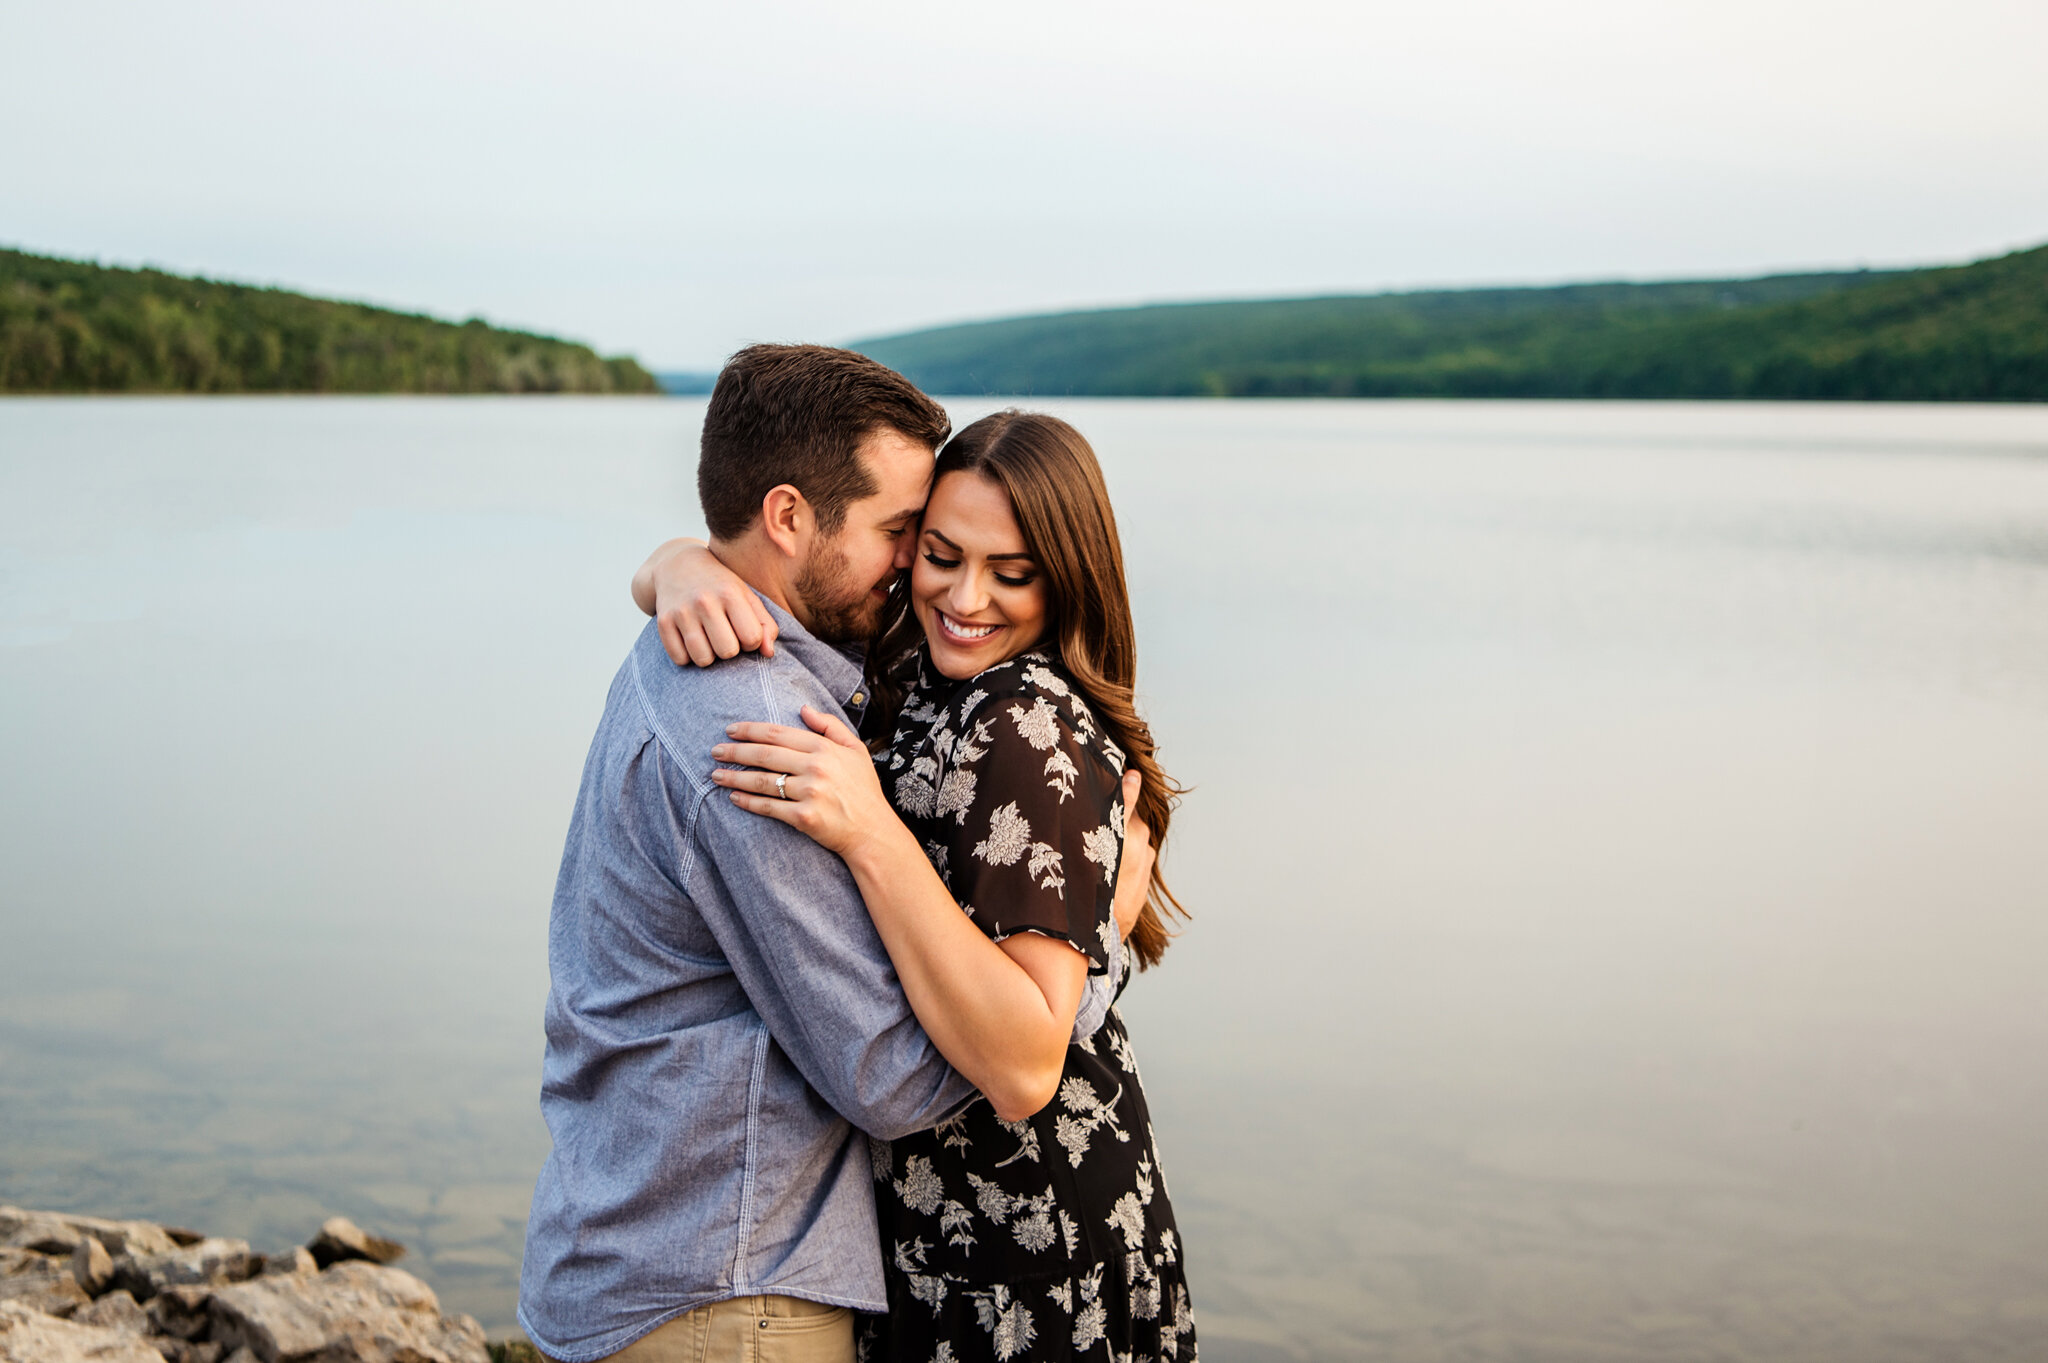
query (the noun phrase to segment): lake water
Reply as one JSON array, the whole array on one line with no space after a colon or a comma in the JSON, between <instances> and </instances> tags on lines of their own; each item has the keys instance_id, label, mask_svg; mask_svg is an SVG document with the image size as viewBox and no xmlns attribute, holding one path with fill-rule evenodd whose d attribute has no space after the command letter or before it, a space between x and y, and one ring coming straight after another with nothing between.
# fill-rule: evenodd
<instances>
[{"instance_id":1,"label":"lake water","mask_svg":"<svg viewBox=\"0 0 2048 1363\"><path fill-rule=\"evenodd\" d=\"M1056 404L1096 441L1123 521L1143 647L1142 688L1170 770L1191 784L1168 867L1196 919L1166 961L1125 996L1185 1235L1207 1359L1968 1361L2048 1356L2048 410L1923 407L1094 401ZM694 526L695 401L253 399L0 401L0 1201L164 1218L281 1247L335 1211L402 1239L445 1301L509 1332L522 1219L547 1138L535 1112L548 897L585 746L638 620L625 586L648 547Z\"/></svg>"}]
</instances>

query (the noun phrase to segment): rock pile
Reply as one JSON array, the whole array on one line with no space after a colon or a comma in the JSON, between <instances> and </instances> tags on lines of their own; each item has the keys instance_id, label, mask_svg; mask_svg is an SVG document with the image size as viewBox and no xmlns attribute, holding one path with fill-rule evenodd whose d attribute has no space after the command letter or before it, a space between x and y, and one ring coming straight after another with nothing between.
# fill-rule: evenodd
<instances>
[{"instance_id":1,"label":"rock pile","mask_svg":"<svg viewBox=\"0 0 2048 1363\"><path fill-rule=\"evenodd\" d=\"M367 1234L345 1218L330 1219L307 1245L277 1254L253 1254L247 1243L139 1221L120 1221L0 1206L0 1363L490 1363L483 1332L472 1317L443 1315L433 1291L415 1277L388 1265L405 1251L397 1243Z\"/></svg>"}]
</instances>

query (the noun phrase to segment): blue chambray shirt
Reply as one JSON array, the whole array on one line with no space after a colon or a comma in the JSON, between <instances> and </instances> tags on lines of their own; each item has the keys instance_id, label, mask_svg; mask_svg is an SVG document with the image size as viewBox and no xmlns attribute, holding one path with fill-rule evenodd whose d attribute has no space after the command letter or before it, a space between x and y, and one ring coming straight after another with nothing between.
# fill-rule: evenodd
<instances>
[{"instance_id":1,"label":"blue chambray shirt","mask_svg":"<svg viewBox=\"0 0 2048 1363\"><path fill-rule=\"evenodd\" d=\"M745 1294L776 1293L877 1312L886 1309L866 1131L885 1139L935 1125L975 1095L918 1027L852 879L840 859L782 823L741 812L710 779L710 749L736 719L799 725L802 704L843 718L862 682L855 657L818 641L770 603L781 633L773 659L747 655L703 669L674 666L650 623L617 675L587 761L553 900L542 1107L554 1144L535 1189L521 1276L519 1322L542 1351L573 1363L602 1358L692 1307Z\"/></svg>"}]
</instances>

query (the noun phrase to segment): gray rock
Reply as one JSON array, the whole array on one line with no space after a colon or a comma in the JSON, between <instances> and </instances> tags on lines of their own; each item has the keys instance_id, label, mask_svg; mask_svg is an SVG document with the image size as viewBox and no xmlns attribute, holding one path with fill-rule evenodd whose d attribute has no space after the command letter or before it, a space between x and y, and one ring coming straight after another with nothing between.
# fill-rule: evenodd
<instances>
[{"instance_id":1,"label":"gray rock","mask_svg":"<svg viewBox=\"0 0 2048 1363\"><path fill-rule=\"evenodd\" d=\"M68 1259L27 1249L0 1247L0 1301L17 1301L32 1309L54 1316L65 1316L91 1299L74 1279Z\"/></svg>"},{"instance_id":2,"label":"gray rock","mask_svg":"<svg viewBox=\"0 0 2048 1363\"><path fill-rule=\"evenodd\" d=\"M150 1323L146 1312L127 1291L116 1290L107 1293L93 1302L74 1311L70 1319L76 1323L141 1335L149 1333Z\"/></svg>"},{"instance_id":3,"label":"gray rock","mask_svg":"<svg viewBox=\"0 0 2048 1363\"><path fill-rule=\"evenodd\" d=\"M335 1263L350 1260L365 1260L380 1264L389 1264L405 1254L404 1246L397 1242L368 1234L346 1217L334 1217L324 1222L318 1234L306 1246L320 1268L324 1269Z\"/></svg>"},{"instance_id":4,"label":"gray rock","mask_svg":"<svg viewBox=\"0 0 2048 1363\"><path fill-rule=\"evenodd\" d=\"M173 1286L166 1288L148 1301L146 1315L152 1332L177 1339L191 1341L204 1339L212 1321L207 1307L213 1290L205 1286Z\"/></svg>"},{"instance_id":5,"label":"gray rock","mask_svg":"<svg viewBox=\"0 0 2048 1363\"><path fill-rule=\"evenodd\" d=\"M179 1248L178 1238L164 1227L144 1221L116 1221L93 1217L43 1211L28 1211L9 1205L0 1205L0 1246L30 1248L52 1254L70 1254L82 1238L97 1238L111 1255L161 1253Z\"/></svg>"},{"instance_id":6,"label":"gray rock","mask_svg":"<svg viewBox=\"0 0 2048 1363\"><path fill-rule=\"evenodd\" d=\"M483 1331L472 1317L441 1315L437 1298L425 1284L401 1270L361 1261L346 1261L311 1276L268 1276L215 1290L212 1296L213 1338L232 1350L246 1348L264 1363L489 1363Z\"/></svg>"},{"instance_id":7,"label":"gray rock","mask_svg":"<svg viewBox=\"0 0 2048 1363\"><path fill-rule=\"evenodd\" d=\"M225 1363L261 1363L256 1354L244 1346L238 1349L226 1358Z\"/></svg>"},{"instance_id":8,"label":"gray rock","mask_svg":"<svg viewBox=\"0 0 2048 1363\"><path fill-rule=\"evenodd\" d=\"M162 1363L159 1354L140 1338L132 1334L58 1319L34 1310L16 1301L0 1301L0 1363Z\"/></svg>"},{"instance_id":9,"label":"gray rock","mask_svg":"<svg viewBox=\"0 0 2048 1363\"><path fill-rule=\"evenodd\" d=\"M189 1246L144 1256L125 1256L114 1259L111 1284L129 1291L140 1300L146 1300L170 1288L197 1285L222 1285L251 1278L261 1268L261 1259L251 1254L246 1240L207 1238Z\"/></svg>"},{"instance_id":10,"label":"gray rock","mask_svg":"<svg viewBox=\"0 0 2048 1363\"><path fill-rule=\"evenodd\" d=\"M269 1275L309 1274L317 1271L318 1266L311 1253L303 1246L264 1256L262 1274Z\"/></svg>"},{"instance_id":11,"label":"gray rock","mask_svg":"<svg viewBox=\"0 0 2048 1363\"><path fill-rule=\"evenodd\" d=\"M112 1277L113 1261L105 1247L98 1239L88 1236L80 1240L71 1255L71 1271L76 1282L90 1296L96 1296L107 1289Z\"/></svg>"}]
</instances>

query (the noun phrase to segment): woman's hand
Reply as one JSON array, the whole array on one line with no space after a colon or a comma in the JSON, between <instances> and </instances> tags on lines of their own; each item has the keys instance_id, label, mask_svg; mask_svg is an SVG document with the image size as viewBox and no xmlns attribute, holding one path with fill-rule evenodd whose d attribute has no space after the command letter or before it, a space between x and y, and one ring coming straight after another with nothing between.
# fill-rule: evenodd
<instances>
[{"instance_id":1,"label":"woman's hand","mask_svg":"<svg viewBox=\"0 0 2048 1363\"><path fill-rule=\"evenodd\" d=\"M734 763L754 770L713 769L712 781L731 790L733 802L746 811L788 823L844 859L865 840L904 827L884 794L869 751L842 721L806 705L800 712L807 729L748 721L727 726L729 741L713 747L712 755L716 761ZM778 798L777 776L784 777Z\"/></svg>"},{"instance_id":2,"label":"woman's hand","mask_svg":"<svg viewBox=\"0 0 2048 1363\"><path fill-rule=\"evenodd\" d=\"M1126 940L1138 920L1148 897L1156 853L1148 825L1135 813L1142 784L1142 774L1133 768L1124 775L1122 790L1124 807L1128 812L1125 835L1113 899L1113 911L1119 935Z\"/></svg>"},{"instance_id":3,"label":"woman's hand","mask_svg":"<svg viewBox=\"0 0 2048 1363\"><path fill-rule=\"evenodd\" d=\"M743 651L758 651L772 658L779 627L754 590L715 557L703 541L680 537L658 547L634 574L632 590L636 605L656 619L666 652L677 665L708 666L719 659L736 657Z\"/></svg>"}]
</instances>

